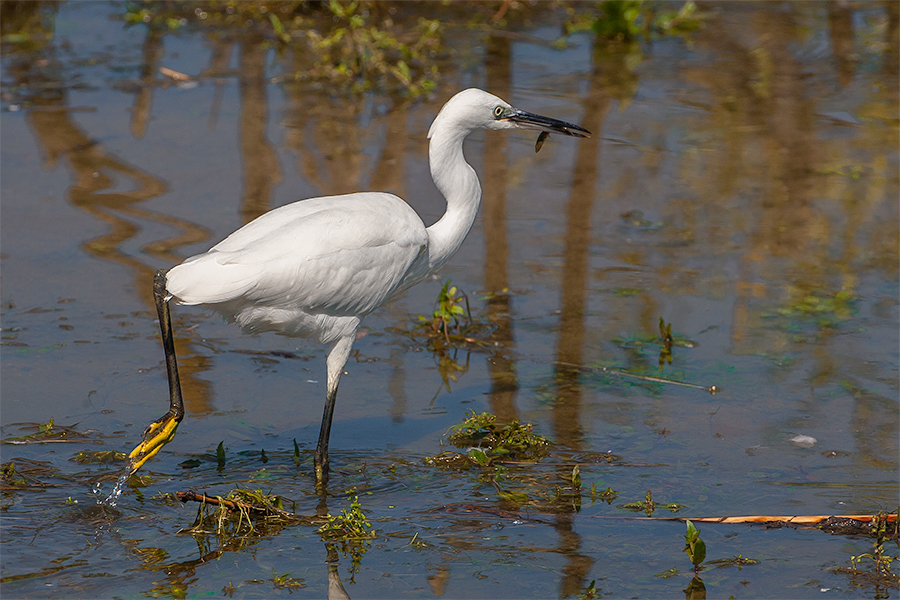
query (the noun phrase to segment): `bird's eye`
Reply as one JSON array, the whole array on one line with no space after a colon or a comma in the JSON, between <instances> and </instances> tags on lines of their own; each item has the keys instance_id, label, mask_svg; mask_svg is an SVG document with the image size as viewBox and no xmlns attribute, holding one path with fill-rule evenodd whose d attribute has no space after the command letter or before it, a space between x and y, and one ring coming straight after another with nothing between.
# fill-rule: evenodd
<instances>
[{"instance_id":1,"label":"bird's eye","mask_svg":"<svg viewBox=\"0 0 900 600\"><path fill-rule=\"evenodd\" d=\"M504 108L503 107L498 105L494 108L493 113L494 117L498 119L503 116L504 112Z\"/></svg>"}]
</instances>

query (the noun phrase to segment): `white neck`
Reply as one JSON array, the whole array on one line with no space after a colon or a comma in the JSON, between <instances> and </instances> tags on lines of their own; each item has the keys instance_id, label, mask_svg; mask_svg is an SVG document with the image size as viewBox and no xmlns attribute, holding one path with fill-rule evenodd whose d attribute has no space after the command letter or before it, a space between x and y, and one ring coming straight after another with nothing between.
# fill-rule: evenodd
<instances>
[{"instance_id":1,"label":"white neck","mask_svg":"<svg viewBox=\"0 0 900 600\"><path fill-rule=\"evenodd\" d=\"M481 200L481 188L475 171L465 160L463 153L463 141L469 132L458 128L443 127L437 126L432 132L429 148L429 161L432 176L438 189L445 197L447 204L446 212L439 221L427 228L429 243L429 272L434 272L447 262L458 249L473 225Z\"/></svg>"}]
</instances>

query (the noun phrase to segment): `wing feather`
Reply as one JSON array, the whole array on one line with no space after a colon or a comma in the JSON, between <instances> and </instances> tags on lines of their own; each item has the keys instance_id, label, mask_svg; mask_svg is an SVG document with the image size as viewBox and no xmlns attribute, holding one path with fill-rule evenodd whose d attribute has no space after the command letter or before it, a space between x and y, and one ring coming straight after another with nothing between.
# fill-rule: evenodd
<instances>
[{"instance_id":1,"label":"wing feather","mask_svg":"<svg viewBox=\"0 0 900 600\"><path fill-rule=\"evenodd\" d=\"M427 242L425 228L418 216L403 200L390 194L362 193L300 201L269 212L238 230L204 254L193 257L168 272L167 290L183 304L230 304L233 310L249 305L299 310L337 316L366 314L384 302L397 287Z\"/></svg>"}]
</instances>

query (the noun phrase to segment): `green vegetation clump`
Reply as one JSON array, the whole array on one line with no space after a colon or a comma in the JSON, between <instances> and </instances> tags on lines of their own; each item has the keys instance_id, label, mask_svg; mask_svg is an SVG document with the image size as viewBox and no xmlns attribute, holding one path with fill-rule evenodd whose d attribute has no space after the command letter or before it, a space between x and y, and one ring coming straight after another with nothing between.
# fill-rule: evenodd
<instances>
[{"instance_id":1,"label":"green vegetation clump","mask_svg":"<svg viewBox=\"0 0 900 600\"><path fill-rule=\"evenodd\" d=\"M533 425L529 423L522 424L516 419L504 425L497 424L495 415L485 412L478 414L471 410L469 416L462 422L452 427L448 440L459 448L475 444L491 453L521 460L538 460L546 455L551 443L544 437L533 432Z\"/></svg>"},{"instance_id":2,"label":"green vegetation clump","mask_svg":"<svg viewBox=\"0 0 900 600\"><path fill-rule=\"evenodd\" d=\"M328 547L332 547L336 541L341 544L341 549L345 556L349 555L352 564L348 567L350 578L349 582L354 583L353 579L358 571L363 556L368 550L372 540L376 535L369 520L362 510L356 496L352 502L349 510L344 508L338 516L327 515L325 523L319 528L318 532Z\"/></svg>"},{"instance_id":3,"label":"green vegetation clump","mask_svg":"<svg viewBox=\"0 0 900 600\"><path fill-rule=\"evenodd\" d=\"M486 412L478 414L471 410L467 418L449 429L448 441L456 447L468 449L465 454L449 451L425 459L427 464L452 469L466 469L474 465L485 467L495 466L498 460L539 461L546 455L552 445L545 437L534 433L532 423L521 424L517 419L505 424L498 424L496 416Z\"/></svg>"},{"instance_id":4,"label":"green vegetation clump","mask_svg":"<svg viewBox=\"0 0 900 600\"><path fill-rule=\"evenodd\" d=\"M16 471L15 463L11 462L6 462L0 465L0 474L2 474L2 483L4 488L11 487L28 487L28 481Z\"/></svg>"},{"instance_id":5,"label":"green vegetation clump","mask_svg":"<svg viewBox=\"0 0 900 600\"><path fill-rule=\"evenodd\" d=\"M618 508L638 512L642 511L646 513L648 517L658 508L666 509L673 513L676 513L685 506L677 503L664 503L653 500L651 491L648 490L644 500L618 505Z\"/></svg>"},{"instance_id":6,"label":"green vegetation clump","mask_svg":"<svg viewBox=\"0 0 900 600\"><path fill-rule=\"evenodd\" d=\"M330 515L326 516L326 522L317 531L325 541L360 539L371 539L375 537L371 523L363 512L357 496L351 503L350 509L343 509L341 514L334 516Z\"/></svg>"},{"instance_id":7,"label":"green vegetation clump","mask_svg":"<svg viewBox=\"0 0 900 600\"><path fill-rule=\"evenodd\" d=\"M478 414L471 410L469 416L462 422L452 427L447 441L460 448L474 445L491 454L518 460L539 460L545 456L551 444L544 436L534 433L532 423L521 424L517 419L502 425L497 423L496 415L485 412Z\"/></svg>"},{"instance_id":8,"label":"green vegetation clump","mask_svg":"<svg viewBox=\"0 0 900 600\"><path fill-rule=\"evenodd\" d=\"M273 575L272 582L275 589L288 589L289 593L296 589L300 589L306 587L303 579L296 579L287 574L278 575L276 571L273 568Z\"/></svg>"}]
</instances>

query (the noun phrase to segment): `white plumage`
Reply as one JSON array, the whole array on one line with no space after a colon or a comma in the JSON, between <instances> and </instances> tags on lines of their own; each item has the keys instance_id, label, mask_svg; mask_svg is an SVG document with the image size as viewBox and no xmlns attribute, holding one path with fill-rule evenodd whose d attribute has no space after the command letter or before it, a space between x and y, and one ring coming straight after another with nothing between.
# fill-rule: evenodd
<instances>
[{"instance_id":1,"label":"white plumage","mask_svg":"<svg viewBox=\"0 0 900 600\"><path fill-rule=\"evenodd\" d=\"M167 305L170 298L181 304L209 306L249 332L275 331L289 336L315 339L328 346L326 403L315 459L317 481L324 482L327 475L327 447L338 383L362 318L400 292L438 270L456 251L472 227L482 195L476 173L463 157L463 140L473 129L531 129L586 138L589 132L579 126L517 110L493 95L475 88L456 93L442 108L429 130L429 159L433 181L447 200L447 210L439 221L427 228L412 208L393 194L369 192L308 199L277 208L244 226L205 253L189 258L166 273L158 272L154 287L167 361L170 393L170 411L147 428L141 444L131 453L132 470L136 470L174 436L174 431L184 414Z\"/></svg>"},{"instance_id":2,"label":"white plumage","mask_svg":"<svg viewBox=\"0 0 900 600\"><path fill-rule=\"evenodd\" d=\"M205 253L190 258L167 273L167 290L178 303L209 306L241 326L245 332L273 331L296 337L312 337L325 344L336 342L332 322L342 323L348 318L360 319L385 302L403 283L416 259L423 260L428 241L426 229L416 213L401 198L385 193L358 193L340 196L316 198L287 205L267 213L235 232ZM346 334L344 325L338 335Z\"/></svg>"}]
</instances>

